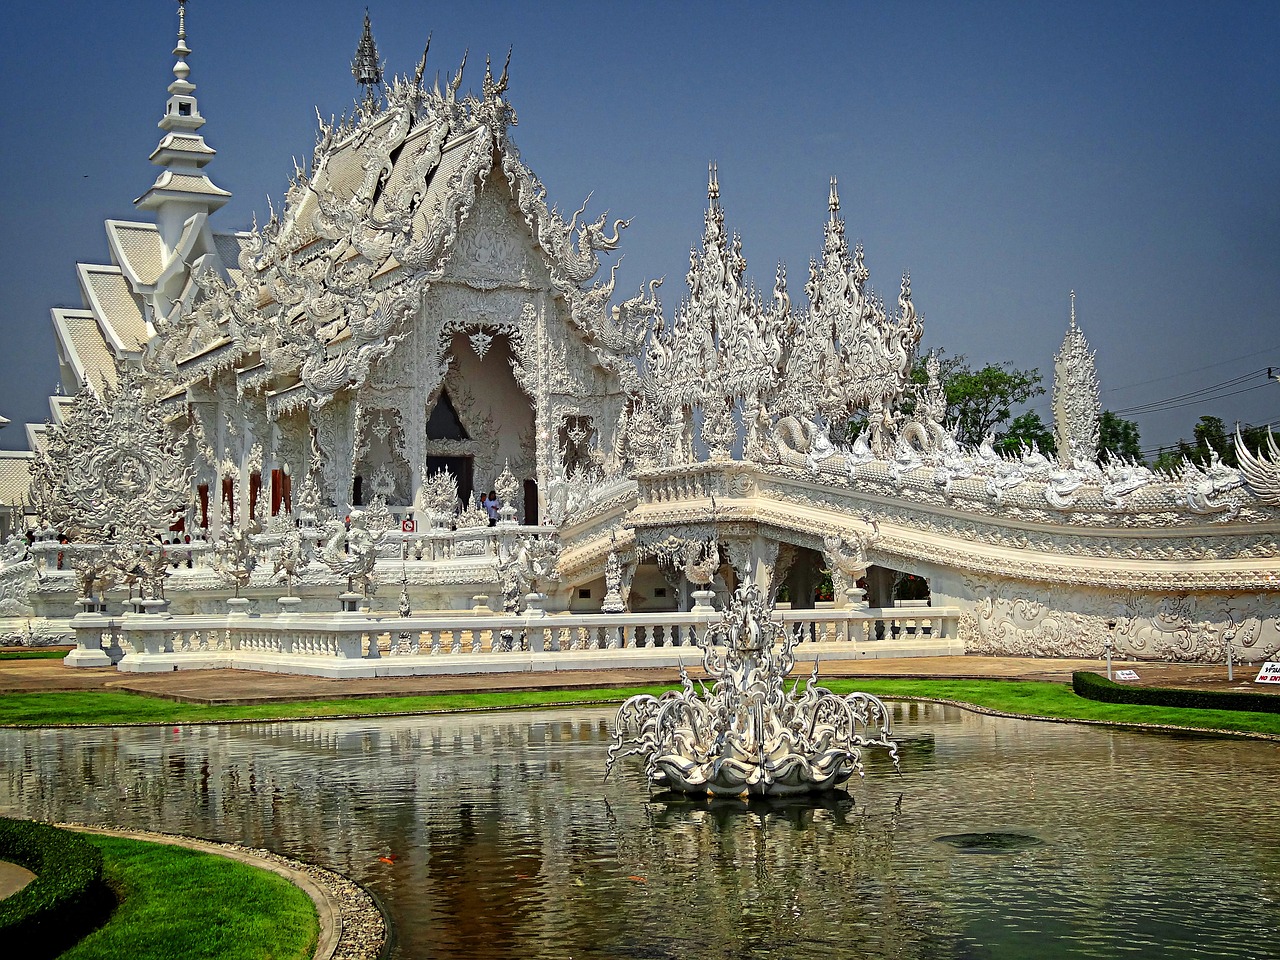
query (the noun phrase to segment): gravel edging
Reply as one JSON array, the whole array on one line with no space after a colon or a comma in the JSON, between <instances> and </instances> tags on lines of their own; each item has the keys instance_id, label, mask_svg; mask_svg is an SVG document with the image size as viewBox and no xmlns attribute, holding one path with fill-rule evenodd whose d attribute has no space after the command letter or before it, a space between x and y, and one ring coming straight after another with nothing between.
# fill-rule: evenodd
<instances>
[{"instance_id":1,"label":"gravel edging","mask_svg":"<svg viewBox=\"0 0 1280 960\"><path fill-rule=\"evenodd\" d=\"M379 901L364 887L340 873L263 849L185 836L144 831L125 830L78 823L60 823L54 825L77 831L179 846L224 857L269 871L285 878L309 895L316 907L320 930L313 960L384 960L389 956L392 942L390 921Z\"/></svg>"}]
</instances>

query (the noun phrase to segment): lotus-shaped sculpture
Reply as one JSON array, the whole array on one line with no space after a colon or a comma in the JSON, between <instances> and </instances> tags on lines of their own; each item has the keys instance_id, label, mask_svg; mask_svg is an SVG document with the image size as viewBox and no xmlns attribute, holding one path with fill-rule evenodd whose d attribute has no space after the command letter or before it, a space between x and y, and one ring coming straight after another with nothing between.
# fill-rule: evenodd
<instances>
[{"instance_id":1,"label":"lotus-shaped sculpture","mask_svg":"<svg viewBox=\"0 0 1280 960\"><path fill-rule=\"evenodd\" d=\"M797 637L771 616L772 612L754 583L739 587L719 619L701 640L705 671L715 680L710 692L703 683L699 692L682 667L682 690L630 698L620 708L615 721L615 739L608 752L606 777L618 760L627 755L643 754L650 785L656 789L715 795L783 796L835 790L856 773L864 775L863 748L883 748L898 767L897 743L891 739L890 713L879 699L863 692L840 696L817 684L817 664L802 692L798 679L789 693L783 685L795 662L793 650Z\"/></svg>"}]
</instances>

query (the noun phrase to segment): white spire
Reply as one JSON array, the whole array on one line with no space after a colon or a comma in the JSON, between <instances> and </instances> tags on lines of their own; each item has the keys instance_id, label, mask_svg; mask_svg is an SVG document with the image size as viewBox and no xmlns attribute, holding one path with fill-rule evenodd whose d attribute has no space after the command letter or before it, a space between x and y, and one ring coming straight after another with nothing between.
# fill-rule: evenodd
<instances>
[{"instance_id":1,"label":"white spire","mask_svg":"<svg viewBox=\"0 0 1280 960\"><path fill-rule=\"evenodd\" d=\"M199 111L187 59L192 52L187 43L186 20L186 0L178 0L178 30L173 55L177 58L172 69L174 78L167 87L169 95L159 126L165 133L150 157L151 163L164 168L149 190L134 202L137 208L154 211L166 249L171 253L178 248L184 223L195 213L212 213L228 201L232 194L213 184L203 169L216 155L198 132L205 122Z\"/></svg>"}]
</instances>

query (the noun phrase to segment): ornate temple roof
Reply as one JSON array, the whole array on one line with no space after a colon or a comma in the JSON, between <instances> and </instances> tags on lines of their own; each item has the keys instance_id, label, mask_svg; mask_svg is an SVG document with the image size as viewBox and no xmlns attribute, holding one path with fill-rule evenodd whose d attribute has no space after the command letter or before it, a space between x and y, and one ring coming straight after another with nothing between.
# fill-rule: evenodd
<instances>
[{"instance_id":1,"label":"ornate temple roof","mask_svg":"<svg viewBox=\"0 0 1280 960\"><path fill-rule=\"evenodd\" d=\"M647 327L639 318L653 303L641 296L611 310L613 278L592 283L600 267L599 252L614 250L626 220L578 222L586 204L567 222L545 203L545 190L521 160L508 134L516 115L504 98L508 70L496 77L486 62L481 95L458 95L466 60L443 90L424 88L425 53L414 76L390 81L380 102L366 98L350 119L322 124L309 170L296 170L281 212L218 253L225 264L235 254L238 270L197 272L192 279L201 290L181 311L160 317L144 363L169 396L185 383L236 363L262 364L275 393L294 402L325 402L338 390L361 386L373 362L387 355L397 341L402 319L414 312L425 290L445 275L456 242L480 195L497 189L509 197L509 211L523 226L544 264L515 283L528 289L547 289L567 304L569 319L606 368L635 353Z\"/></svg>"}]
</instances>

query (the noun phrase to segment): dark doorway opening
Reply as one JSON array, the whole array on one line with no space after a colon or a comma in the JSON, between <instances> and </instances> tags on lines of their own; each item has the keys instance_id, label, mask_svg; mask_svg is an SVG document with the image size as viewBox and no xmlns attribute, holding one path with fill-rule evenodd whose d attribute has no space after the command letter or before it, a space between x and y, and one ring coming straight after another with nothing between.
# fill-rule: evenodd
<instances>
[{"instance_id":1,"label":"dark doorway opening","mask_svg":"<svg viewBox=\"0 0 1280 960\"><path fill-rule=\"evenodd\" d=\"M537 526L539 521L537 484L535 479L526 479L523 483L524 505L524 523L531 526Z\"/></svg>"},{"instance_id":2,"label":"dark doorway opening","mask_svg":"<svg viewBox=\"0 0 1280 960\"><path fill-rule=\"evenodd\" d=\"M453 477L457 485L459 499L465 504L471 504L473 493L473 458L469 456L429 456L425 458L426 469L430 475L442 469L447 470Z\"/></svg>"}]
</instances>

